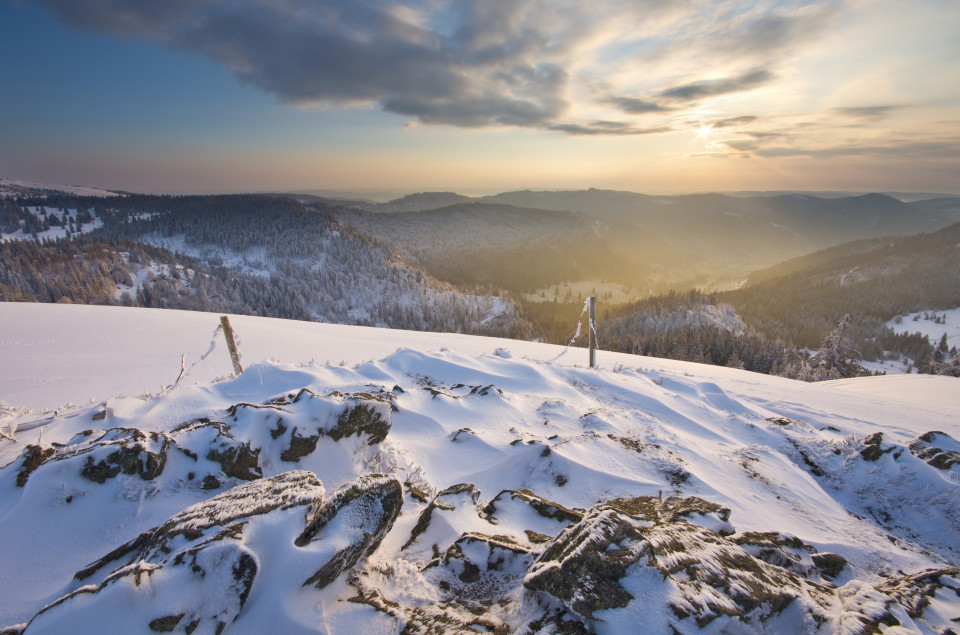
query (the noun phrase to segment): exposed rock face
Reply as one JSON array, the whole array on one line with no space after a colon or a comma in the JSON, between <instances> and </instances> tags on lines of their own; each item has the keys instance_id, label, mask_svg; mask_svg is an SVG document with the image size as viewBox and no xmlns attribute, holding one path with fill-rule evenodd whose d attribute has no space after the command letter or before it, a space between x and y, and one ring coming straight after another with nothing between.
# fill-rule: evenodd
<instances>
[{"instance_id":1,"label":"exposed rock face","mask_svg":"<svg viewBox=\"0 0 960 635\"><path fill-rule=\"evenodd\" d=\"M165 557L175 549L171 545L181 537L190 542L195 542L213 530L218 538L236 530L248 518L296 506L310 506L319 507L323 503L324 488L314 474L303 471L292 471L267 479L262 479L233 488L210 499L196 504L175 515L163 524L144 533L113 551L76 574L76 580L85 580L108 566L125 565L137 560L152 561Z\"/></svg>"},{"instance_id":2,"label":"exposed rock face","mask_svg":"<svg viewBox=\"0 0 960 635\"><path fill-rule=\"evenodd\" d=\"M291 433L291 438L289 447L281 453L280 457L282 461L291 462L298 462L299 459L312 453L316 448L319 437L319 435L305 436L297 436L297 427L294 427Z\"/></svg>"},{"instance_id":3,"label":"exposed rock face","mask_svg":"<svg viewBox=\"0 0 960 635\"><path fill-rule=\"evenodd\" d=\"M87 481L102 485L122 475L136 476L145 481L153 481L165 471L169 453L177 451L189 457L196 466L174 477L196 482L202 490L218 489L232 479L249 482L265 476L264 466L278 463L296 463L316 452L320 437L325 435L336 441L352 436L366 436L368 446L382 443L390 431L392 411L396 409L392 393L333 393L324 397L304 389L295 394L278 397L262 405L239 403L226 408L226 422L204 417L184 423L168 433L146 432L131 428L116 428L108 430L88 430L76 435L67 443L44 446L28 444L16 465L15 484L24 488L32 475L51 461L75 463L77 472ZM287 425L285 417L316 422L311 426ZM264 426L270 431L267 439L260 431Z\"/></svg>"},{"instance_id":4,"label":"exposed rock face","mask_svg":"<svg viewBox=\"0 0 960 635\"><path fill-rule=\"evenodd\" d=\"M394 475L353 477L352 464L324 480L351 483L326 498L320 480L310 471L275 473L297 464L323 473L329 452L348 452L378 470L390 470L389 453L402 446L371 449L389 436L396 397L386 392L319 395L305 389L257 404L240 403L162 434L125 428L86 431L62 445L29 445L12 465L0 469L2 480L26 488L21 495L59 488L59 473L82 476L56 500L74 514L90 490L112 488L131 504L181 488L190 501L210 496L106 554L80 571L55 601L14 632L82 632L107 622L121 631L185 632L256 631L261 590L317 606L334 600L366 603L396 619L396 629L406 632L582 633L622 629L624 621L642 613L654 620L636 628L646 632L756 632L869 633L896 626L926 632L945 632L960 615L960 569L948 567L867 583L841 555L819 552L796 536L776 531L735 533L730 509L695 496L616 498L582 509L571 509L526 489L504 489L488 500L472 483L459 483L436 493L429 473L407 470L410 499ZM840 484L845 470L860 470L860 483L915 475L951 484L960 447L949 435L929 431L906 446L885 442L881 434L830 441L799 436L790 459L817 479ZM436 395L439 400L499 400L496 389L458 385ZM609 434L605 437L638 455L655 458L658 445ZM447 429L458 444L478 443L483 439L454 422ZM553 461L564 451L530 439L532 454ZM800 430L804 423L777 419L769 428L779 432ZM863 512L877 515L900 501L886 498ZM405 502L413 511L402 523L395 523ZM571 477L570 500L583 499ZM957 544L945 530L943 542Z\"/></svg>"},{"instance_id":5,"label":"exposed rock face","mask_svg":"<svg viewBox=\"0 0 960 635\"><path fill-rule=\"evenodd\" d=\"M56 450L51 447L44 448L38 445L32 444L26 447L21 453L20 468L17 473L16 480L17 487L25 487L31 473L47 460L55 454Z\"/></svg>"},{"instance_id":6,"label":"exposed rock face","mask_svg":"<svg viewBox=\"0 0 960 635\"><path fill-rule=\"evenodd\" d=\"M892 452L896 447L888 444L884 448L883 435L880 431L866 437L863 441L864 447L861 452L861 455L865 460L873 462L878 460L885 454Z\"/></svg>"},{"instance_id":7,"label":"exposed rock face","mask_svg":"<svg viewBox=\"0 0 960 635\"><path fill-rule=\"evenodd\" d=\"M503 490L483 508L483 512L489 521L495 523L498 503L502 505L508 499L525 503L533 509L541 516L549 519L567 523L578 522L583 518L583 514L546 500L524 488L523 490Z\"/></svg>"},{"instance_id":8,"label":"exposed rock face","mask_svg":"<svg viewBox=\"0 0 960 635\"><path fill-rule=\"evenodd\" d=\"M331 438L337 440L354 435L360 436L365 434L369 436L368 444L372 445L382 442L386 437L391 427L391 402L384 398L379 398L375 395L368 393L359 393L347 401L347 407L339 416L335 425L326 430L325 434Z\"/></svg>"},{"instance_id":9,"label":"exposed rock face","mask_svg":"<svg viewBox=\"0 0 960 635\"><path fill-rule=\"evenodd\" d=\"M282 576L259 584L286 586L291 594L303 586L325 587L376 549L395 521L403 501L402 485L396 478L374 475L360 478L324 500L324 488L314 474L306 471L294 471L245 483L188 508L109 553L75 575L74 589L38 613L26 626L26 633L59 632L86 628L88 624L109 624L116 610L143 617L144 624L131 624L128 617L122 630L221 632L236 620L247 601L265 558L280 557L299 563L299 568L317 571L305 581L301 579L293 584L274 569L274 576ZM272 527L269 547L264 553L262 537L248 544L250 526ZM279 550L293 555L277 556Z\"/></svg>"},{"instance_id":10,"label":"exposed rock face","mask_svg":"<svg viewBox=\"0 0 960 635\"><path fill-rule=\"evenodd\" d=\"M897 604L905 608L908 615L914 619L923 618L926 609L931 606L938 593L942 593L948 596L956 596L951 598L955 602L960 595L960 567L950 567L941 569L930 570L915 574L892 579L881 585L878 590L895 600ZM957 622L960 616L956 616L950 621Z\"/></svg>"},{"instance_id":11,"label":"exposed rock face","mask_svg":"<svg viewBox=\"0 0 960 635\"><path fill-rule=\"evenodd\" d=\"M837 554L831 553L815 553L810 557L822 576L831 580L837 578L848 564L845 558Z\"/></svg>"},{"instance_id":12,"label":"exposed rock face","mask_svg":"<svg viewBox=\"0 0 960 635\"><path fill-rule=\"evenodd\" d=\"M124 606L146 606L140 613L147 615L145 626L154 631L165 632L181 627L187 632L220 632L234 621L246 602L258 571L257 556L242 542L249 519L299 507L306 511L322 503L324 490L318 479L310 472L298 471L244 484L186 509L159 526L142 534L76 574L76 581L98 579L97 583L79 587L45 608L28 623L26 633L65 632L84 624L109 624L118 617L113 614Z\"/></svg>"},{"instance_id":13,"label":"exposed rock face","mask_svg":"<svg viewBox=\"0 0 960 635\"><path fill-rule=\"evenodd\" d=\"M960 467L960 443L944 432L932 431L921 435L907 446L912 454L935 468L947 471L955 467Z\"/></svg>"},{"instance_id":14,"label":"exposed rock face","mask_svg":"<svg viewBox=\"0 0 960 635\"><path fill-rule=\"evenodd\" d=\"M529 589L544 592L560 600L579 615L591 617L596 610L625 607L634 598L620 583L628 567L648 555L650 545L629 518L612 509L591 509L580 522L563 531L536 560L523 584Z\"/></svg>"},{"instance_id":15,"label":"exposed rock face","mask_svg":"<svg viewBox=\"0 0 960 635\"><path fill-rule=\"evenodd\" d=\"M521 582L534 557L530 550L523 547L506 536L490 536L468 532L450 546L442 557L433 560L423 568L427 578L444 592L444 598L474 603L478 606L501 599L510 588L515 587Z\"/></svg>"},{"instance_id":16,"label":"exposed rock face","mask_svg":"<svg viewBox=\"0 0 960 635\"><path fill-rule=\"evenodd\" d=\"M377 475L369 475L361 478L354 483L336 492L309 520L305 529L294 542L300 548L322 538L338 547L327 563L302 584L323 588L332 582L344 571L351 568L363 557L375 550L388 532L399 514L403 501L403 486L396 478Z\"/></svg>"},{"instance_id":17,"label":"exposed rock face","mask_svg":"<svg viewBox=\"0 0 960 635\"><path fill-rule=\"evenodd\" d=\"M481 492L466 482L441 491L424 508L408 542L434 543L434 556L428 556L423 544L398 562L380 562L356 572L348 579L356 594L349 601L365 603L395 618L403 632L515 632L588 633L613 617L636 602L662 602L666 612L649 608L659 621L642 626L649 632L692 632L706 628L721 632L764 632L788 625L814 633L875 633L882 625L914 627L928 616L931 624L943 624L945 601L960 594L960 569L950 568L891 579L879 587L855 581L838 588L832 582L848 564L837 554L820 554L797 537L780 532L733 533L729 509L697 497L675 498L641 497L606 501L583 512L568 509L525 490L504 490L482 508L477 505ZM564 527L553 537L528 529L517 535L520 520ZM445 538L455 526L473 526L485 522L496 535L469 530L452 539ZM633 595L643 588L643 597Z\"/></svg>"},{"instance_id":18,"label":"exposed rock face","mask_svg":"<svg viewBox=\"0 0 960 635\"><path fill-rule=\"evenodd\" d=\"M415 543L429 528L435 510L452 511L457 507L456 498L468 497L474 504L478 502L481 493L471 483L461 483L449 487L439 492L421 513L416 524L413 529L409 538L401 548L405 550Z\"/></svg>"},{"instance_id":19,"label":"exposed rock face","mask_svg":"<svg viewBox=\"0 0 960 635\"><path fill-rule=\"evenodd\" d=\"M226 476L244 480L254 480L262 477L262 471L258 464L259 449L253 450L249 444L234 444L226 442L221 444L219 448L211 448L206 455L207 459L219 464L223 472Z\"/></svg>"},{"instance_id":20,"label":"exposed rock face","mask_svg":"<svg viewBox=\"0 0 960 635\"><path fill-rule=\"evenodd\" d=\"M534 564L524 582L526 588L551 595L580 618L593 618L597 611L624 607L635 599L622 583L629 571L655 570L662 583L678 625L690 623L700 628L723 616L747 624L763 622L797 599L803 603L804 609L823 621L827 619L817 602L830 603L832 592L828 586L807 577L819 578L802 542L793 537L779 534L746 534L735 539L726 538L723 526L703 520L726 522L730 511L693 496L685 499L642 497L633 499L617 499L590 509L582 521L569 527L550 542Z\"/></svg>"},{"instance_id":21,"label":"exposed rock face","mask_svg":"<svg viewBox=\"0 0 960 635\"><path fill-rule=\"evenodd\" d=\"M812 558L811 554L826 556L836 554L815 554L816 550L790 534L774 532L747 532L731 539L750 555L760 560L795 573L807 579L818 580L820 575L825 569L833 571L837 563L825 557L820 558L823 568ZM839 573L838 569L831 577L836 577ZM838 566L841 570L846 561Z\"/></svg>"},{"instance_id":22,"label":"exposed rock face","mask_svg":"<svg viewBox=\"0 0 960 635\"><path fill-rule=\"evenodd\" d=\"M541 623L555 626L571 622L569 612L587 628L600 610L624 607L635 599L623 584L626 578L652 569L663 585L668 604L675 617L669 625L676 632L702 628L722 617L731 628L761 628L791 606L797 606L813 630L825 632L873 632L881 625L904 625L904 609L911 619L923 619L923 612L935 597L960 597L960 568L948 568L892 579L877 588L859 582L838 589L822 576L837 577L847 562L836 554L820 554L794 536L780 533L747 533L730 538L702 525L703 512L716 507L725 520L730 511L698 498L660 500L644 497L635 499L619 499L591 508L581 522L570 526L549 543L533 565L523 584L529 590L545 593L561 601L569 613L547 614Z\"/></svg>"},{"instance_id":23,"label":"exposed rock face","mask_svg":"<svg viewBox=\"0 0 960 635\"><path fill-rule=\"evenodd\" d=\"M146 481L155 479L164 469L171 440L168 435L154 432L147 433L131 428L117 428L109 430L88 430L76 435L67 444L44 447L29 444L21 454L21 465L16 482L19 487L25 486L31 474L48 461L78 460L81 464L80 475L93 482L102 484L120 474L135 475Z\"/></svg>"}]
</instances>

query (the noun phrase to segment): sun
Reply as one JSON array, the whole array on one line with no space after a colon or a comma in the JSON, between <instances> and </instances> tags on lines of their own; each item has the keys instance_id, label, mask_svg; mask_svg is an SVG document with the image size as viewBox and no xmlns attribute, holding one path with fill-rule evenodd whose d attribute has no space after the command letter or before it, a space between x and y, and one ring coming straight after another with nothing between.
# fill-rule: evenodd
<instances>
[{"instance_id":1,"label":"sun","mask_svg":"<svg viewBox=\"0 0 960 635\"><path fill-rule=\"evenodd\" d=\"M709 136L712 130L712 127L708 125L702 125L698 131L698 137L705 139Z\"/></svg>"}]
</instances>

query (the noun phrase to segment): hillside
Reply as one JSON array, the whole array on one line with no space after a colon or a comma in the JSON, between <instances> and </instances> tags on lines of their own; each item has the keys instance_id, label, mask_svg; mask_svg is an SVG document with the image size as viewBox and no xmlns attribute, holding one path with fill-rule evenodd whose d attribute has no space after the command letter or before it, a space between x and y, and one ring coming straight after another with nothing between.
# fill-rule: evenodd
<instances>
[{"instance_id":1,"label":"hillside","mask_svg":"<svg viewBox=\"0 0 960 635\"><path fill-rule=\"evenodd\" d=\"M452 205L428 211L397 213L378 213L344 209L330 210L343 222L395 247L408 259L423 266L430 274L454 284L469 285L494 285L515 292L528 292L543 286L566 280L576 280L593 275L613 279L635 279L644 274L636 258L627 257L621 252L612 253L610 242L602 230L582 215L496 204L470 202Z\"/></svg>"},{"instance_id":2,"label":"hillside","mask_svg":"<svg viewBox=\"0 0 960 635\"><path fill-rule=\"evenodd\" d=\"M781 263L751 275L742 288L721 295L721 299L732 304L743 318L770 338L778 338L815 349L843 314L850 313L864 338L880 337L883 325L895 316L921 310L950 309L960 306L960 291L956 283L960 278L960 222L935 232L905 237L897 237L854 242Z\"/></svg>"},{"instance_id":3,"label":"hillside","mask_svg":"<svg viewBox=\"0 0 960 635\"><path fill-rule=\"evenodd\" d=\"M348 226L326 211L310 209L291 199L255 195L169 197L132 195L107 201L62 195L42 199L2 202L0 221L0 300L96 303L228 312L297 319L439 331L458 331L520 337L530 337L530 325L519 316L510 299L493 294L466 294L404 262L393 248Z\"/></svg>"},{"instance_id":4,"label":"hillside","mask_svg":"<svg viewBox=\"0 0 960 635\"><path fill-rule=\"evenodd\" d=\"M960 496L960 406L953 378L908 375L807 384L730 369L601 352L599 370L576 366L581 350L555 360L560 347L455 335L427 334L233 316L247 369L240 377L209 380L230 370L222 345L170 390L182 350L189 365L207 351L217 315L140 309L0 303L5 331L0 399L7 402L0 443L0 622L27 634L92 629L108 623L125 632L529 632L630 632L641 622L647 632L873 632L894 626L911 633L945 632L960 616ZM74 388L105 402L46 414L24 411L24 386L48 385L32 407L54 407Z\"/></svg>"},{"instance_id":5,"label":"hillside","mask_svg":"<svg viewBox=\"0 0 960 635\"><path fill-rule=\"evenodd\" d=\"M850 241L896 235L907 235L936 230L960 220L960 210L954 198L906 203L885 194L831 197L796 194L744 197L716 194L653 196L630 192L591 189L576 191L519 191L469 199L449 192L415 194L383 204L358 204L353 209L362 209L373 215L352 211L337 212L345 221L417 255L439 277L459 282L466 274L450 265L444 241L425 238L439 233L457 243L474 241L489 250L490 241L511 243L511 236L525 237L536 251L548 236L559 236L569 257L577 266L555 266L555 259L543 257L543 285L594 278L621 282L653 293L691 289L729 288L748 273L784 260ZM490 258L472 256L479 248L467 252L474 278L484 277L513 291L530 291L510 286L516 281L493 265ZM497 210L517 218L526 210L526 226L521 233L515 222L479 223ZM578 227L549 212L573 214L593 228Z\"/></svg>"}]
</instances>

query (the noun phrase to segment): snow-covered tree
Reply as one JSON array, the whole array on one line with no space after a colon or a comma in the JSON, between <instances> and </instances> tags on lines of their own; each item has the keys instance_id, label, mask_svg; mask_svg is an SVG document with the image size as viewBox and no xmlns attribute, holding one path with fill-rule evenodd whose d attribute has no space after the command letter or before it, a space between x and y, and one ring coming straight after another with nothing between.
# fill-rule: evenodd
<instances>
[{"instance_id":1,"label":"snow-covered tree","mask_svg":"<svg viewBox=\"0 0 960 635\"><path fill-rule=\"evenodd\" d=\"M850 315L846 314L842 317L837 326L824 340L822 345L816 354L811 358L806 380L817 381L852 377L867 374L861 363L863 359L855 344L851 334Z\"/></svg>"}]
</instances>

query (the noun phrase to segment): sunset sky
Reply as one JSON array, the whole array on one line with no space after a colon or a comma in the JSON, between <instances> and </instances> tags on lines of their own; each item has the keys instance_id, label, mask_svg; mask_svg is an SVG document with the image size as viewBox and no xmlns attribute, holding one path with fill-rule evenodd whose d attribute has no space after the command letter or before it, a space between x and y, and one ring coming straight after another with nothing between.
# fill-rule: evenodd
<instances>
[{"instance_id":1,"label":"sunset sky","mask_svg":"<svg viewBox=\"0 0 960 635\"><path fill-rule=\"evenodd\" d=\"M610 188L652 193L781 189L960 193L960 3L956 0L877 0L766 2L683 0L169 0L0 0L0 178L166 193L325 189L454 190L469 194L525 188L548 189Z\"/></svg>"}]
</instances>

